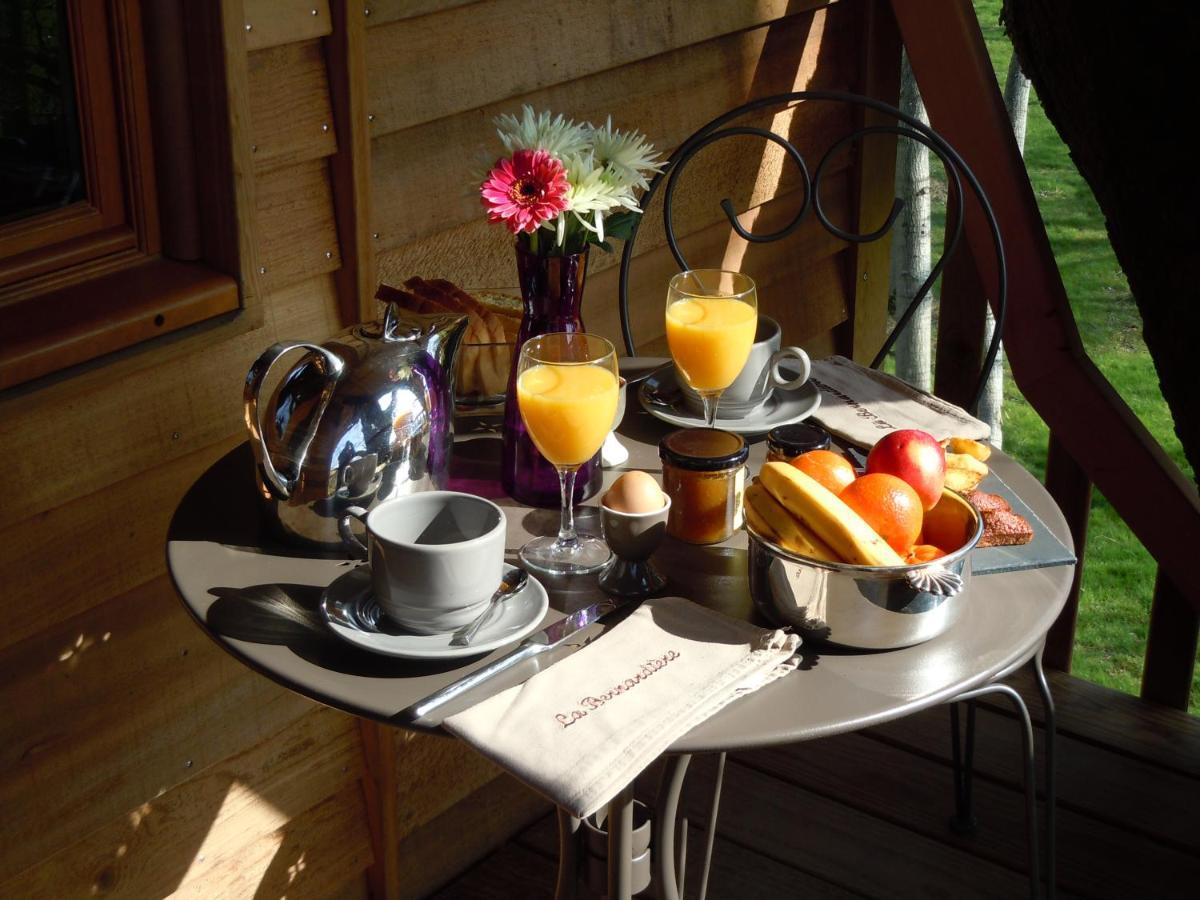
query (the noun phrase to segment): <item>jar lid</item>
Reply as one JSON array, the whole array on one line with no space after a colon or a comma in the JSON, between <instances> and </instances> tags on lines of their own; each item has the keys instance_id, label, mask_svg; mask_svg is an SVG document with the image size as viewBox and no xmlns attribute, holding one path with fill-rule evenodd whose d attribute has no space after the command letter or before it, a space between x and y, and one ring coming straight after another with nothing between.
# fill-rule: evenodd
<instances>
[{"instance_id":1,"label":"jar lid","mask_svg":"<svg viewBox=\"0 0 1200 900\"><path fill-rule=\"evenodd\" d=\"M769 432L767 438L768 448L779 451L785 456L794 456L817 449L827 449L831 444L831 438L828 432L815 425L804 423L777 426Z\"/></svg>"},{"instance_id":2,"label":"jar lid","mask_svg":"<svg viewBox=\"0 0 1200 900\"><path fill-rule=\"evenodd\" d=\"M749 447L741 436L731 432L708 428L692 428L673 431L660 440L660 458L665 462L680 468L693 471L718 471L744 464L749 454Z\"/></svg>"}]
</instances>

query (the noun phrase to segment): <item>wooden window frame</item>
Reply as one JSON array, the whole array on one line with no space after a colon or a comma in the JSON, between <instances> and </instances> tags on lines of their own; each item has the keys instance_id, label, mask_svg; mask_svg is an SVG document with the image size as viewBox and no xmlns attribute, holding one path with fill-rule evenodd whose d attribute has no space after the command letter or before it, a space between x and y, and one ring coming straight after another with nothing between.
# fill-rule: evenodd
<instances>
[{"instance_id":1,"label":"wooden window frame","mask_svg":"<svg viewBox=\"0 0 1200 900\"><path fill-rule=\"evenodd\" d=\"M239 332L261 324L261 313L253 301L252 250L241 221L252 214L252 192L242 184L233 133L236 122L245 121L234 84L244 85L244 39L233 27L232 2L191 4L176 0L67 0L88 197L66 208L0 227L0 390L78 374L78 366L107 366L169 341L185 340L202 323L215 321ZM148 78L162 79L145 53L142 11L153 12L153 38L178 40L176 52L159 52L159 66L174 60L178 91L164 117L187 127L185 185L180 185L180 168L155 157L155 138L160 137L165 99L153 106ZM181 253L163 245L172 232L171 221L160 223L160 198L155 182L192 191L200 200L192 210L190 250Z\"/></svg>"}]
</instances>

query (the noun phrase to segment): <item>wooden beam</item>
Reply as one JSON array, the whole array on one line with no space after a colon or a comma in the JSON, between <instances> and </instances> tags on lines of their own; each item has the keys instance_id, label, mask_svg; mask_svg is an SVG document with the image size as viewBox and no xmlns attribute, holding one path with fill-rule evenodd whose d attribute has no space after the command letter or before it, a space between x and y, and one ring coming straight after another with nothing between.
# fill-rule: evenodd
<instances>
[{"instance_id":1,"label":"wooden beam","mask_svg":"<svg viewBox=\"0 0 1200 900\"><path fill-rule=\"evenodd\" d=\"M371 150L368 127L365 35L366 21L361 0L331 0L334 29L327 43L329 78L338 149L331 161L335 213L343 263L335 276L343 324L352 324L372 317L372 302L376 285L371 216L370 160Z\"/></svg>"},{"instance_id":2,"label":"wooden beam","mask_svg":"<svg viewBox=\"0 0 1200 900\"><path fill-rule=\"evenodd\" d=\"M1200 497L1084 351L982 38L972 4L966 0L890 0L933 126L952 144L973 169L995 210L1005 247L1009 282L1008 317L1004 331L1006 353L1019 388L1193 606L1200 610L1200 572L1195 565L1194 536L1200 532ZM994 284L996 268L990 233L981 215L968 215L965 233L985 284Z\"/></svg>"},{"instance_id":3,"label":"wooden beam","mask_svg":"<svg viewBox=\"0 0 1200 900\"><path fill-rule=\"evenodd\" d=\"M1091 507L1092 485L1079 465L1053 433L1050 434L1045 479L1047 489L1063 513L1071 533L1077 562L1074 576L1066 604L1047 637L1043 660L1046 667L1070 672L1071 661L1085 553L1087 531Z\"/></svg>"},{"instance_id":4,"label":"wooden beam","mask_svg":"<svg viewBox=\"0 0 1200 900\"><path fill-rule=\"evenodd\" d=\"M1192 607L1170 579L1160 569L1156 581L1151 609L1141 693L1143 699L1169 706L1184 711L1188 709L1200 631L1200 614Z\"/></svg>"},{"instance_id":5,"label":"wooden beam","mask_svg":"<svg viewBox=\"0 0 1200 900\"><path fill-rule=\"evenodd\" d=\"M853 276L851 302L848 355L864 365L869 364L884 341L887 332L891 239L890 232L884 238L864 244L852 244L849 253ZM901 46L895 20L889 9L879 4L868 4L862 10L862 74L858 89L860 93L894 105L898 104L901 58ZM895 199L896 137L876 135L859 144L856 192L855 230L862 234L874 231L886 221ZM881 114L859 107L856 127L894 123Z\"/></svg>"},{"instance_id":6,"label":"wooden beam","mask_svg":"<svg viewBox=\"0 0 1200 900\"><path fill-rule=\"evenodd\" d=\"M367 814L367 819L374 859L368 870L368 882L373 900L394 900L400 896L400 873L398 847L397 810L398 793L396 778L396 729L363 718L360 723L364 759L362 785Z\"/></svg>"}]
</instances>

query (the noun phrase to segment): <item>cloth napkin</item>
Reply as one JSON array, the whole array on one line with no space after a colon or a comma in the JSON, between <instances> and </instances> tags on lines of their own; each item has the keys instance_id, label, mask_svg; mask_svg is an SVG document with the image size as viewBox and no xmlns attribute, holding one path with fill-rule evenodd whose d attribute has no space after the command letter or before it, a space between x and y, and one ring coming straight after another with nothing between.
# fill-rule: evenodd
<instances>
[{"instance_id":1,"label":"cloth napkin","mask_svg":"<svg viewBox=\"0 0 1200 900\"><path fill-rule=\"evenodd\" d=\"M444 721L445 728L576 816L588 816L604 805L682 735L732 701L795 669L799 637L780 631L768 631L724 616L677 597L651 599L599 638L547 670Z\"/></svg>"},{"instance_id":2,"label":"cloth napkin","mask_svg":"<svg viewBox=\"0 0 1200 900\"><path fill-rule=\"evenodd\" d=\"M937 441L956 436L983 440L990 435L990 427L959 407L918 389L891 375L864 367L844 357L834 356L824 360L813 361L810 381L821 390L821 405L813 415L829 432L860 447L869 448L882 436L895 429L919 429L929 432Z\"/></svg>"}]
</instances>

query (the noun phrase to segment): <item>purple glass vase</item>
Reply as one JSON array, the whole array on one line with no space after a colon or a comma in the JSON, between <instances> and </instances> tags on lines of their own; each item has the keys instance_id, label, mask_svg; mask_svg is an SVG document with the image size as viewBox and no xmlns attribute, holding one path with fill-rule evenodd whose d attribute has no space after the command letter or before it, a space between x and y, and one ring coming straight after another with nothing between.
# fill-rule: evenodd
<instances>
[{"instance_id":1,"label":"purple glass vase","mask_svg":"<svg viewBox=\"0 0 1200 900\"><path fill-rule=\"evenodd\" d=\"M531 506L559 508L561 501L557 470L535 447L520 416L516 392L516 375L521 347L527 339L552 332L585 331L581 316L581 307L588 255L587 251L559 256L547 256L532 252L518 242L516 246L518 276L524 304L524 312L513 354L506 398L501 481L505 492L514 499ZM575 481L573 500L577 503L595 494L601 486L602 468L599 453L579 468Z\"/></svg>"}]
</instances>

